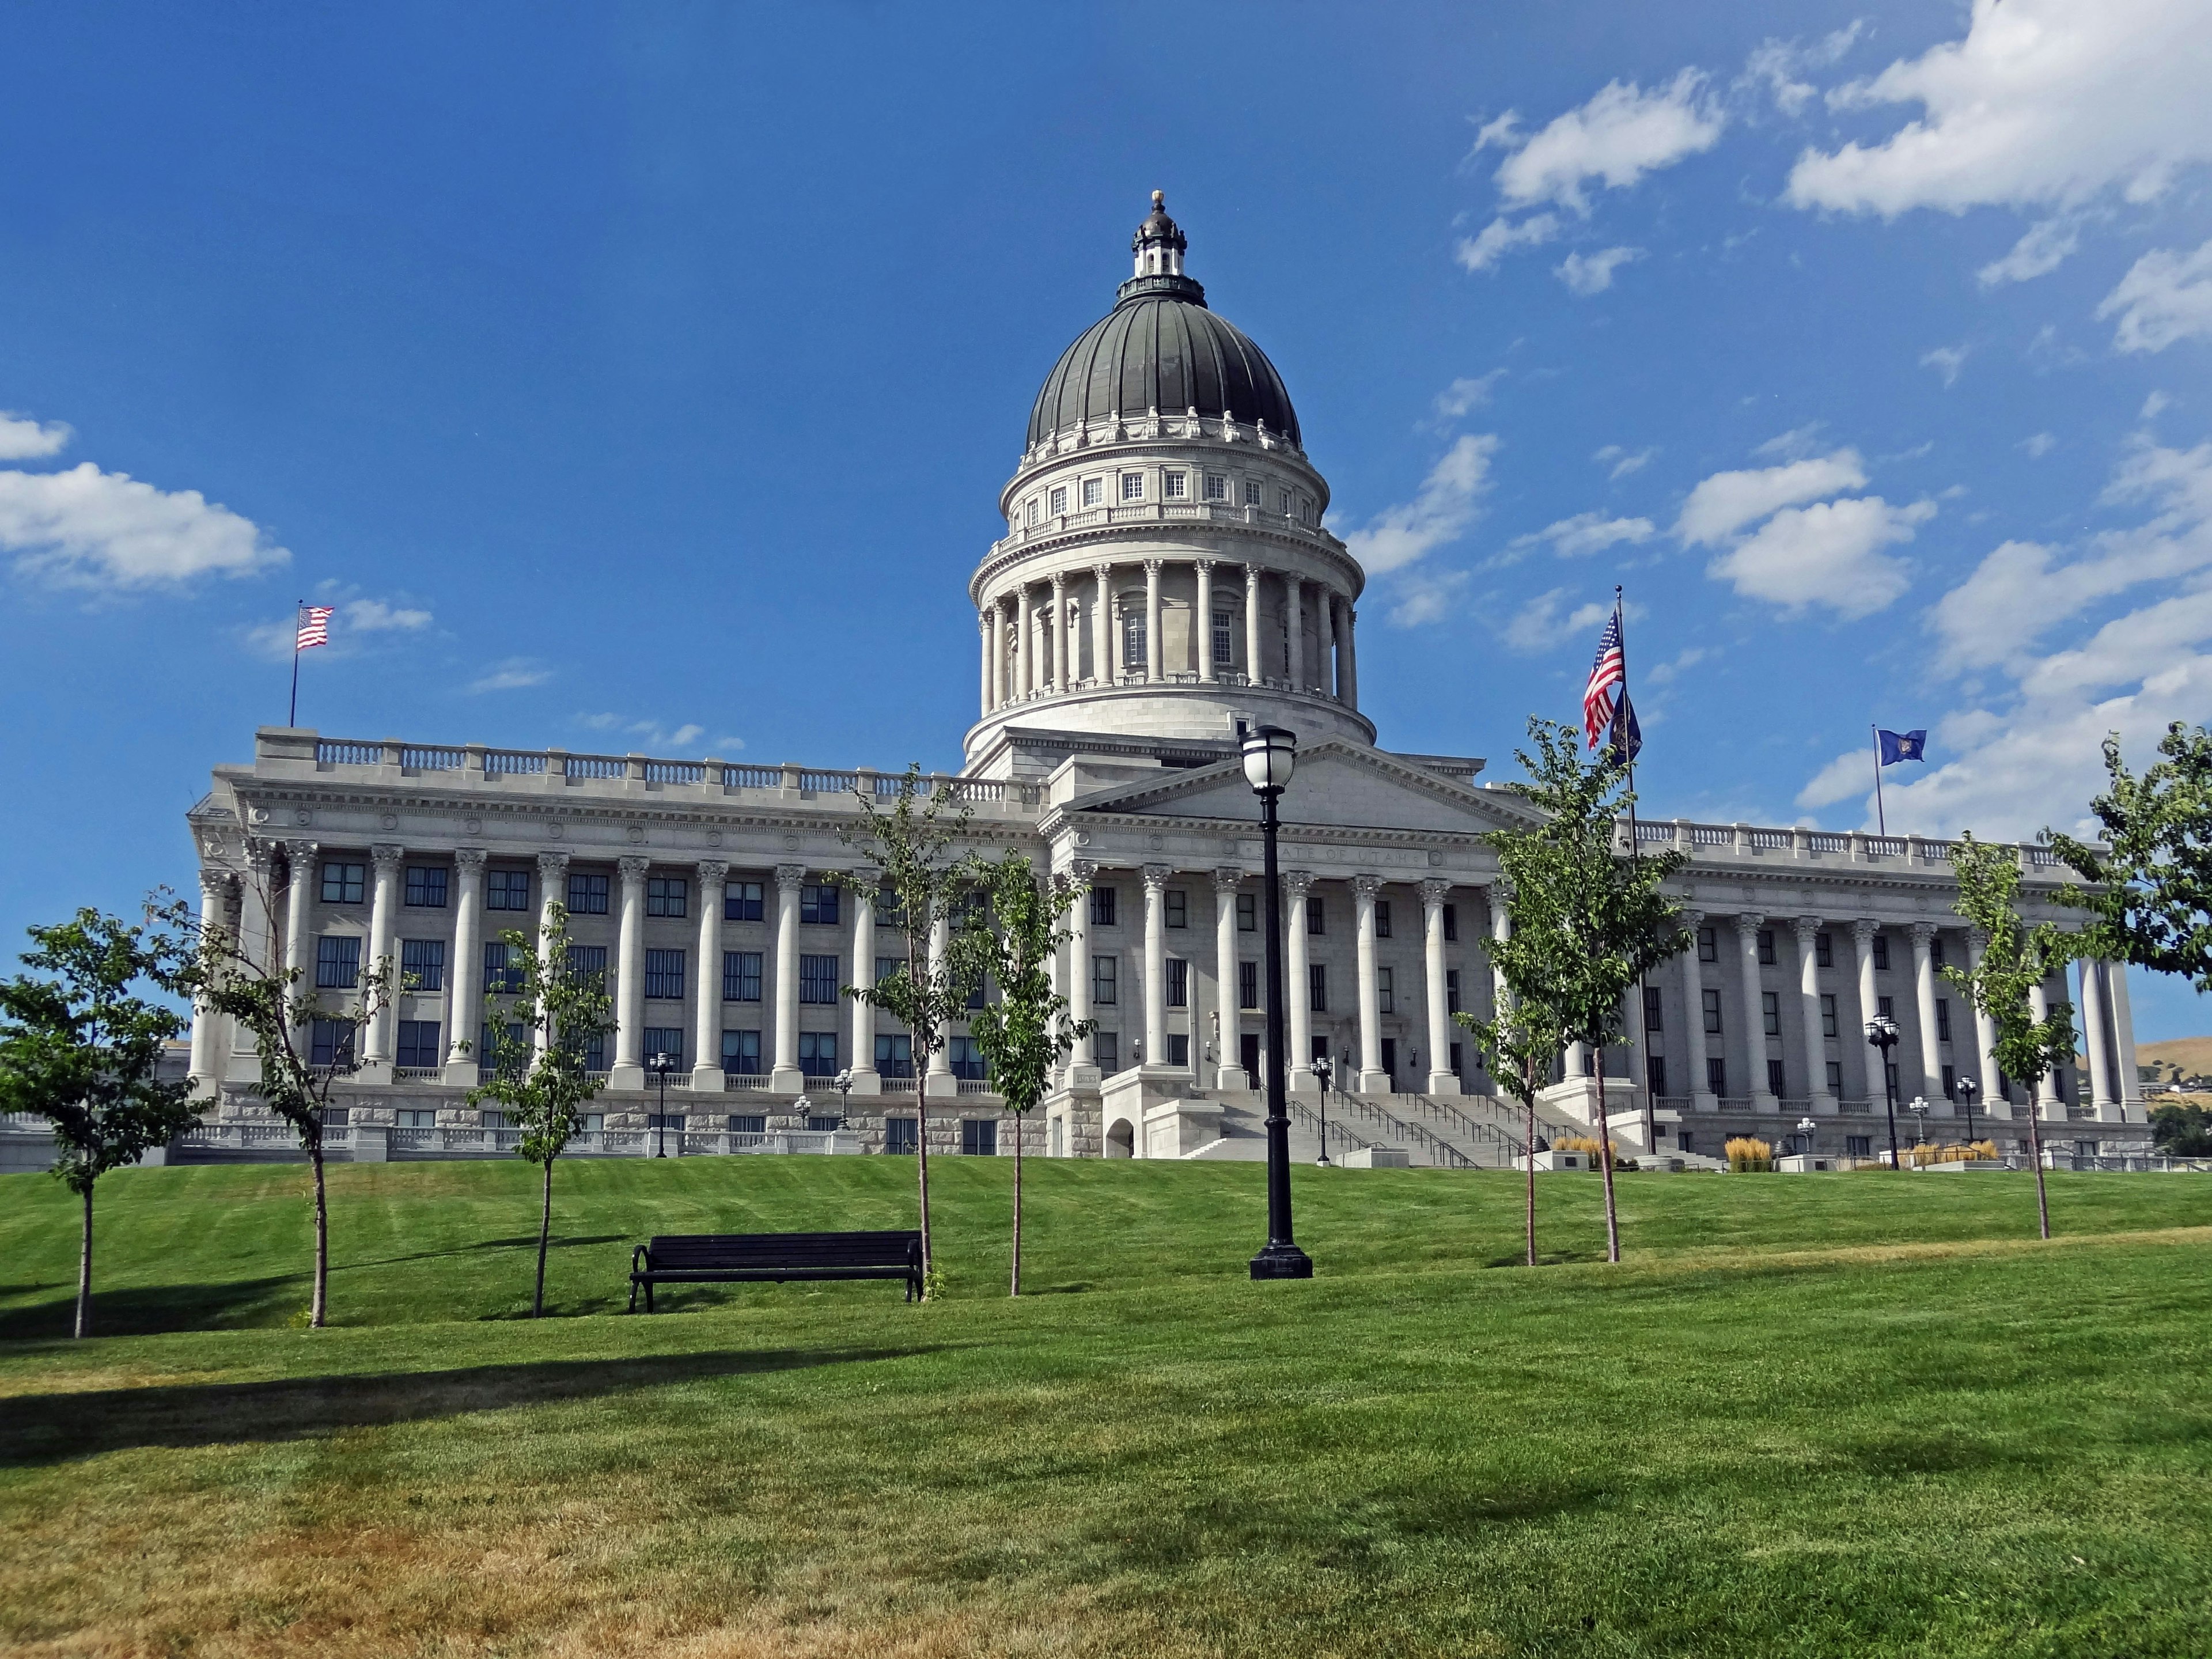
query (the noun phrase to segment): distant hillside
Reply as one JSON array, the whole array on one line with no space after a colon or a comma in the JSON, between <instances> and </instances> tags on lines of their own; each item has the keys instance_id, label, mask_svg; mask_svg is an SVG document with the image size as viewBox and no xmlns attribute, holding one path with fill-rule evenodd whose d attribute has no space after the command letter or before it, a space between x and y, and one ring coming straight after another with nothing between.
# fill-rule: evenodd
<instances>
[{"instance_id":1,"label":"distant hillside","mask_svg":"<svg viewBox=\"0 0 2212 1659\"><path fill-rule=\"evenodd\" d=\"M2158 1085L2184 1079L2212 1079L2212 1036L2197 1036L2138 1045L2137 1054L2139 1066L2151 1070Z\"/></svg>"}]
</instances>

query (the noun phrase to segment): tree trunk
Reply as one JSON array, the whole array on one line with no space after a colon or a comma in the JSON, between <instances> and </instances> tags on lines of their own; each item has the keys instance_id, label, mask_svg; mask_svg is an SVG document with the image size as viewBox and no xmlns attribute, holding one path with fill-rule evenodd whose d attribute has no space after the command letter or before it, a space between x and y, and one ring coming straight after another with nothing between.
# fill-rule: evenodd
<instances>
[{"instance_id":1,"label":"tree trunk","mask_svg":"<svg viewBox=\"0 0 2212 1659\"><path fill-rule=\"evenodd\" d=\"M94 1237L94 1184L88 1181L82 1194L83 1205L80 1270L75 1318L74 1336L78 1339L88 1338L91 1333L91 1272Z\"/></svg>"},{"instance_id":2,"label":"tree trunk","mask_svg":"<svg viewBox=\"0 0 2212 1659\"><path fill-rule=\"evenodd\" d=\"M2030 1081L2027 1087L2031 1157L2034 1170L2038 1198L2040 1237L2047 1241L2051 1237L2051 1231L2045 1177L2039 1129L2039 1103L2036 1097L2039 1079Z\"/></svg>"},{"instance_id":3,"label":"tree trunk","mask_svg":"<svg viewBox=\"0 0 2212 1659\"><path fill-rule=\"evenodd\" d=\"M930 1218L927 1124L927 1056L934 1048L925 1044L915 1089L918 1172L918 1194L924 1300L928 1299L933 1261Z\"/></svg>"},{"instance_id":4,"label":"tree trunk","mask_svg":"<svg viewBox=\"0 0 2212 1659\"><path fill-rule=\"evenodd\" d=\"M533 1298L532 1318L543 1316L544 1291L550 1229L552 1158L548 1157L543 1166L543 1177L540 1233L538 1246L536 1279Z\"/></svg>"},{"instance_id":5,"label":"tree trunk","mask_svg":"<svg viewBox=\"0 0 2212 1659\"><path fill-rule=\"evenodd\" d=\"M1022 1205L1022 1116L1018 1114L1013 1116L1014 1146L1013 1207L1012 1274L1010 1296L1016 1297L1019 1296Z\"/></svg>"},{"instance_id":6,"label":"tree trunk","mask_svg":"<svg viewBox=\"0 0 2212 1659\"><path fill-rule=\"evenodd\" d=\"M1605 1089L1605 1060L1602 1041L1594 1044L1597 1105L1600 1126L1608 1263L1619 1263L1620 1256L1614 1184L1613 1156Z\"/></svg>"},{"instance_id":7,"label":"tree trunk","mask_svg":"<svg viewBox=\"0 0 2212 1659\"><path fill-rule=\"evenodd\" d=\"M1526 1231L1527 1266L1538 1266L1536 1235L1536 1190L1535 1141L1537 1121L1533 1093L1524 1100L1527 1115L1525 1224Z\"/></svg>"},{"instance_id":8,"label":"tree trunk","mask_svg":"<svg viewBox=\"0 0 2212 1659\"><path fill-rule=\"evenodd\" d=\"M314 1255L313 1291L309 1324L311 1328L323 1328L326 1322L328 1255L327 1210L323 1149L319 1133L309 1146L314 1189Z\"/></svg>"}]
</instances>

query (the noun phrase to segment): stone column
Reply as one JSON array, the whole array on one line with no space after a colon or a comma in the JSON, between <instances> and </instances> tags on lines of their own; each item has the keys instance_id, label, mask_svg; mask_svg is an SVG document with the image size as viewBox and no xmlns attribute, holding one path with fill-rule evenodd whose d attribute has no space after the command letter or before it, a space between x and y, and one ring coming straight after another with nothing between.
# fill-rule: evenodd
<instances>
[{"instance_id":1,"label":"stone column","mask_svg":"<svg viewBox=\"0 0 2212 1659\"><path fill-rule=\"evenodd\" d=\"M1090 936L1091 888L1098 867L1092 861L1078 860L1071 862L1068 872L1077 886L1077 897L1071 911L1069 926L1071 963L1068 987L1071 1018L1079 1024L1091 1019L1091 957ZM1087 1032L1077 1038L1071 1057L1071 1087L1096 1087L1099 1080L1092 1038Z\"/></svg>"},{"instance_id":2,"label":"stone column","mask_svg":"<svg viewBox=\"0 0 2212 1659\"><path fill-rule=\"evenodd\" d=\"M1306 903L1316 877L1309 872L1291 871L1279 873L1285 902L1286 1027L1285 1088L1293 1092L1319 1092L1319 1083L1311 1072L1311 1000ZM1335 1056L1339 1081L1352 1081L1343 1073L1346 1056ZM1255 1079L1255 1086L1265 1086L1264 1076ZM1266 1064L1263 1049L1262 1073Z\"/></svg>"},{"instance_id":3,"label":"stone column","mask_svg":"<svg viewBox=\"0 0 2212 1659\"><path fill-rule=\"evenodd\" d=\"M2127 986L2127 963L2121 961L2106 963L2106 976L2115 1039L2115 1060L2118 1072L2118 1086L2124 1121L2140 1125L2147 1121L2138 1070L2138 1061Z\"/></svg>"},{"instance_id":4,"label":"stone column","mask_svg":"<svg viewBox=\"0 0 2212 1659\"><path fill-rule=\"evenodd\" d=\"M1145 896L1143 1006L1145 1051L1142 1062L1147 1068L1166 1065L1165 1039L1164 966L1165 957L1164 887L1172 871L1165 865L1146 864L1142 871Z\"/></svg>"},{"instance_id":5,"label":"stone column","mask_svg":"<svg viewBox=\"0 0 2212 1659\"><path fill-rule=\"evenodd\" d=\"M1869 1103L1883 1103L1887 1097L1883 1051L1865 1040L1864 1024L1876 1017L1879 1008L1873 950L1880 926L1871 919L1858 919L1852 925L1858 994L1859 1030L1857 1035Z\"/></svg>"},{"instance_id":6,"label":"stone column","mask_svg":"<svg viewBox=\"0 0 2212 1659\"><path fill-rule=\"evenodd\" d=\"M1091 617L1093 678L1104 684L1112 684L1115 678L1112 647L1110 586L1111 566L1102 564L1092 567L1097 592Z\"/></svg>"},{"instance_id":7,"label":"stone column","mask_svg":"<svg viewBox=\"0 0 2212 1659\"><path fill-rule=\"evenodd\" d=\"M1069 637L1065 572L1054 572L1051 578L1052 611L1052 690L1063 695L1071 689L1075 677L1071 672L1068 662Z\"/></svg>"},{"instance_id":8,"label":"stone column","mask_svg":"<svg viewBox=\"0 0 2212 1659\"><path fill-rule=\"evenodd\" d=\"M879 876L876 872L862 871L849 889L854 903L853 963L849 983L857 990L872 989L875 982L875 904ZM876 1006L864 997L853 997L851 1074L853 1094L877 1095L881 1093L881 1078L875 1061Z\"/></svg>"},{"instance_id":9,"label":"stone column","mask_svg":"<svg viewBox=\"0 0 2212 1659\"><path fill-rule=\"evenodd\" d=\"M805 1084L798 1060L799 1009L799 922L800 889L805 872L801 865L785 864L775 867L777 896L775 948L775 1022L770 1088L780 1094L801 1092Z\"/></svg>"},{"instance_id":10,"label":"stone column","mask_svg":"<svg viewBox=\"0 0 2212 1659\"><path fill-rule=\"evenodd\" d=\"M283 946L283 966L289 980L288 996L296 996L301 989L311 988L313 965L307 949L310 901L313 894L318 844L313 841L295 840L284 842L288 871L286 916ZM305 1032L295 1030L295 1042L301 1041Z\"/></svg>"},{"instance_id":11,"label":"stone column","mask_svg":"<svg viewBox=\"0 0 2212 1659\"><path fill-rule=\"evenodd\" d=\"M2098 1121L2120 1121L2118 1102L2112 1082L2112 1050L2108 1036L2101 962L2085 957L2077 959L2075 965L2080 985L2081 1020L2089 1076L2089 1103Z\"/></svg>"},{"instance_id":12,"label":"stone column","mask_svg":"<svg viewBox=\"0 0 2212 1659\"><path fill-rule=\"evenodd\" d=\"M456 850L456 930L450 994L451 1025L446 1047L444 1082L450 1086L469 1086L477 1082L483 997L482 927L483 878L488 849L464 847Z\"/></svg>"},{"instance_id":13,"label":"stone column","mask_svg":"<svg viewBox=\"0 0 2212 1659\"><path fill-rule=\"evenodd\" d=\"M2008 1097L1998 1087L2002 1071L1994 1054L1997 1032L1994 1018L1968 1006L1975 1028L1980 1115L1996 1120L2008 1120L2011 1115ZM1978 972L1987 945L1987 935L1978 929L1970 930L1967 938L1969 972Z\"/></svg>"},{"instance_id":14,"label":"stone column","mask_svg":"<svg viewBox=\"0 0 2212 1659\"><path fill-rule=\"evenodd\" d=\"M1241 1064L1241 1013L1238 994L1238 962L1236 900L1245 876L1241 870L1223 867L1213 871L1216 921L1217 1001L1219 1048L1214 1086L1224 1091L1244 1091L1252 1086Z\"/></svg>"},{"instance_id":15,"label":"stone column","mask_svg":"<svg viewBox=\"0 0 2212 1659\"><path fill-rule=\"evenodd\" d=\"M1216 671L1212 651L1212 573L1214 562L1209 558L1196 561L1196 611L1195 638L1196 672L1200 682L1209 684L1216 679Z\"/></svg>"},{"instance_id":16,"label":"stone column","mask_svg":"<svg viewBox=\"0 0 2212 1659\"><path fill-rule=\"evenodd\" d=\"M1679 1047L1689 1074L1673 1085L1675 1095L1689 1098L1693 1111L1717 1109L1717 1102L1707 1082L1707 1047L1704 1020L1702 967L1696 935L1705 921L1704 912L1685 909L1680 919L1692 935L1690 947L1680 954L1683 994L1683 1041Z\"/></svg>"},{"instance_id":17,"label":"stone column","mask_svg":"<svg viewBox=\"0 0 2212 1659\"><path fill-rule=\"evenodd\" d=\"M725 1085L720 1057L721 985L721 945L726 861L702 860L695 867L699 896L697 941L695 982L695 1063L692 1072L692 1091L721 1091Z\"/></svg>"},{"instance_id":18,"label":"stone column","mask_svg":"<svg viewBox=\"0 0 2212 1659\"><path fill-rule=\"evenodd\" d=\"M958 1079L951 1073L949 1050L949 1033L940 1032L940 1045L928 1058L927 1074L917 1085L928 1097L957 1097ZM942 973L950 943L950 918L941 908L932 923L927 951L928 970L933 977Z\"/></svg>"},{"instance_id":19,"label":"stone column","mask_svg":"<svg viewBox=\"0 0 2212 1659\"><path fill-rule=\"evenodd\" d=\"M1431 1060L1427 1079L1427 1092L1432 1095L1449 1095L1462 1092L1458 1074L1448 1069L1451 1025L1447 994L1443 910L1452 884L1443 878L1430 878L1421 883L1425 915L1425 967L1427 1020Z\"/></svg>"},{"instance_id":20,"label":"stone column","mask_svg":"<svg viewBox=\"0 0 2212 1659\"><path fill-rule=\"evenodd\" d=\"M1303 643L1303 580L1286 575L1284 579L1285 592L1285 674L1292 690L1306 690Z\"/></svg>"},{"instance_id":21,"label":"stone column","mask_svg":"<svg viewBox=\"0 0 2212 1659\"><path fill-rule=\"evenodd\" d=\"M1379 996L1376 956L1375 902L1382 881L1378 876L1355 875L1351 884L1355 898L1358 1012L1361 1052L1358 1085L1360 1093L1389 1092L1390 1076L1382 1066Z\"/></svg>"},{"instance_id":22,"label":"stone column","mask_svg":"<svg viewBox=\"0 0 2212 1659\"><path fill-rule=\"evenodd\" d=\"M547 942L552 933L552 908L565 900L565 875L570 855L562 851L540 851L537 856L540 890L540 905L535 950L542 960L547 953ZM543 1056L549 1044L549 1035L542 1022L532 1032L534 1054Z\"/></svg>"},{"instance_id":23,"label":"stone column","mask_svg":"<svg viewBox=\"0 0 2212 1659\"><path fill-rule=\"evenodd\" d=\"M1821 924L1821 918L1801 915L1795 923L1800 980L1801 1009L1808 1093L1814 1115L1830 1115L1838 1109L1836 1095L1827 1085L1826 1075L1826 1050L1819 991L1816 934ZM1842 1030L1838 1007L1838 1037Z\"/></svg>"},{"instance_id":24,"label":"stone column","mask_svg":"<svg viewBox=\"0 0 2212 1659\"><path fill-rule=\"evenodd\" d=\"M1942 1088L1942 1070L1936 1020L1936 988L1931 947L1936 930L1933 923L1917 922L1911 925L1917 1017L1920 1029L1921 1085L1916 1091L1930 1103L1930 1117L1948 1115L1948 1103Z\"/></svg>"},{"instance_id":25,"label":"stone column","mask_svg":"<svg viewBox=\"0 0 2212 1659\"><path fill-rule=\"evenodd\" d=\"M1148 684L1156 684L1162 679L1164 661L1161 626L1162 607L1161 589L1163 561L1149 558L1144 562L1146 580L1146 671Z\"/></svg>"},{"instance_id":26,"label":"stone column","mask_svg":"<svg viewBox=\"0 0 2212 1659\"><path fill-rule=\"evenodd\" d=\"M1245 672L1249 683L1258 685L1264 677L1261 653L1261 568L1257 564L1245 564L1245 599L1244 612L1246 653Z\"/></svg>"},{"instance_id":27,"label":"stone column","mask_svg":"<svg viewBox=\"0 0 2212 1659\"><path fill-rule=\"evenodd\" d=\"M1749 1097L1754 1110L1776 1110L1777 1099L1768 1086L1765 1065L1766 1051L1757 935L1765 919L1762 914L1746 912L1733 918L1739 945L1739 961L1742 981L1741 1001L1745 1033L1745 1054L1749 1073L1743 1093Z\"/></svg>"},{"instance_id":28,"label":"stone column","mask_svg":"<svg viewBox=\"0 0 2212 1659\"><path fill-rule=\"evenodd\" d=\"M210 1098L216 1095L223 1070L223 1018L210 1008L204 996L195 1000L191 1039L190 1080L194 1095ZM227 872L203 866L199 875L201 895L199 921L202 936L211 937L224 930L230 889L234 878Z\"/></svg>"},{"instance_id":29,"label":"stone column","mask_svg":"<svg viewBox=\"0 0 2212 1659\"><path fill-rule=\"evenodd\" d=\"M1030 613L1027 585L1023 584L1016 587L1012 600L1016 628L1016 684L1013 693L1017 699L1025 698L1034 691L1037 684L1032 647L1033 629Z\"/></svg>"},{"instance_id":30,"label":"stone column","mask_svg":"<svg viewBox=\"0 0 2212 1659\"><path fill-rule=\"evenodd\" d=\"M609 1088L635 1090L644 1087L642 1036L644 1011L642 947L646 879L649 860L632 854L618 860L620 891L616 996L616 1053L609 1073Z\"/></svg>"},{"instance_id":31,"label":"stone column","mask_svg":"<svg viewBox=\"0 0 2212 1659\"><path fill-rule=\"evenodd\" d=\"M397 980L394 944L401 866L405 849L396 844L378 844L372 847L374 883L368 968L385 967L386 994L382 1006L370 1021L362 1051L363 1068L359 1079L368 1083L389 1082L395 1029Z\"/></svg>"},{"instance_id":32,"label":"stone column","mask_svg":"<svg viewBox=\"0 0 2212 1659\"><path fill-rule=\"evenodd\" d=\"M1347 599L1345 606L1344 623L1341 638L1342 651L1340 677L1340 699L1356 711L1358 707L1355 635L1356 613Z\"/></svg>"},{"instance_id":33,"label":"stone column","mask_svg":"<svg viewBox=\"0 0 2212 1659\"><path fill-rule=\"evenodd\" d=\"M999 674L999 659L1000 653L994 622L995 605L979 611L979 624L981 635L981 715L988 718L996 706L995 692Z\"/></svg>"},{"instance_id":34,"label":"stone column","mask_svg":"<svg viewBox=\"0 0 2212 1659\"><path fill-rule=\"evenodd\" d=\"M2067 1118L2066 1105L2060 1093L2055 1073L2047 1073L2037 1081L2032 1109L2045 1121L2064 1121ZM2039 1024L2050 1015L2051 1001L2046 983L2039 981L2031 988L2031 1012Z\"/></svg>"},{"instance_id":35,"label":"stone column","mask_svg":"<svg viewBox=\"0 0 2212 1659\"><path fill-rule=\"evenodd\" d=\"M271 844L250 837L244 847L246 866L237 884L239 907L237 946L240 957L264 973L276 970L277 964L270 903L274 861ZM231 1026L231 1060L228 1070L231 1081L250 1084L259 1078L258 1039L244 1022L234 1022Z\"/></svg>"},{"instance_id":36,"label":"stone column","mask_svg":"<svg viewBox=\"0 0 2212 1659\"><path fill-rule=\"evenodd\" d=\"M1334 696L1334 661L1335 652L1334 621L1334 595L1323 585L1320 588L1316 613L1317 633L1316 659L1313 678L1318 690L1324 696Z\"/></svg>"}]
</instances>

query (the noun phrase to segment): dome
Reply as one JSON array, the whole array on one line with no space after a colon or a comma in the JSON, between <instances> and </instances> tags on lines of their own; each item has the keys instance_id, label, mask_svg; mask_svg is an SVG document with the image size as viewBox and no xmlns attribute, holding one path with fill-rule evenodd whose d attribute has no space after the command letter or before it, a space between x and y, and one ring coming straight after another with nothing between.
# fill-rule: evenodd
<instances>
[{"instance_id":1,"label":"dome","mask_svg":"<svg viewBox=\"0 0 2212 1659\"><path fill-rule=\"evenodd\" d=\"M1297 420L1284 382L1266 355L1242 331L1206 308L1203 287L1179 271L1184 234L1165 214L1156 192L1153 214L1139 228L1135 241L1140 274L1121 284L1115 308L1068 347L1045 380L1033 408L1027 439L1031 447L1063 428L1119 414L1133 418L1154 409L1166 416L1194 410L1204 416L1232 416L1241 424L1263 422L1269 431L1301 443ZM1168 249L1176 257L1146 271L1148 249Z\"/></svg>"}]
</instances>

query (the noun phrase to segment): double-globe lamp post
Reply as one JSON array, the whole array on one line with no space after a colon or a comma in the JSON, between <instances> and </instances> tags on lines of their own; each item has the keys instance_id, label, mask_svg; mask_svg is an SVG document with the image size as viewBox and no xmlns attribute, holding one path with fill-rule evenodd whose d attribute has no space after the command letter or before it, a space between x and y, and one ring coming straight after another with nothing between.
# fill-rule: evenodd
<instances>
[{"instance_id":1,"label":"double-globe lamp post","mask_svg":"<svg viewBox=\"0 0 2212 1659\"><path fill-rule=\"evenodd\" d=\"M665 1053L656 1053L647 1060L645 1068L654 1076L659 1086L659 1109L656 1115L657 1144L656 1158L665 1158L666 1099L667 1079L677 1063L673 1057ZM679 1138L679 1155L681 1152L681 1141Z\"/></svg>"},{"instance_id":2,"label":"double-globe lamp post","mask_svg":"<svg viewBox=\"0 0 2212 1659\"><path fill-rule=\"evenodd\" d=\"M1288 1150L1282 921L1278 856L1279 801L1291 776L1295 763L1295 733L1274 726L1260 726L1243 738L1241 753L1246 779L1262 802L1265 909L1264 964L1267 984L1265 1054L1267 1102L1268 1241L1249 1264L1253 1279L1310 1279L1313 1262L1293 1240Z\"/></svg>"},{"instance_id":3,"label":"double-globe lamp post","mask_svg":"<svg viewBox=\"0 0 2212 1659\"><path fill-rule=\"evenodd\" d=\"M1869 1044L1881 1049L1892 1168L1901 1168L1896 1134L1895 1092L1890 1062L1890 1054L1899 1040L1899 1030L1893 1018L1886 1014L1878 1014L1865 1022L1864 1029Z\"/></svg>"},{"instance_id":4,"label":"double-globe lamp post","mask_svg":"<svg viewBox=\"0 0 2212 1659\"><path fill-rule=\"evenodd\" d=\"M1970 1146L1974 1143L1973 1103L1979 1086L1972 1077L1960 1077L1954 1085L1955 1094L1965 1103L1966 1121L1966 1142Z\"/></svg>"}]
</instances>

